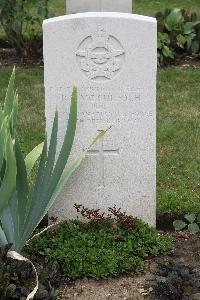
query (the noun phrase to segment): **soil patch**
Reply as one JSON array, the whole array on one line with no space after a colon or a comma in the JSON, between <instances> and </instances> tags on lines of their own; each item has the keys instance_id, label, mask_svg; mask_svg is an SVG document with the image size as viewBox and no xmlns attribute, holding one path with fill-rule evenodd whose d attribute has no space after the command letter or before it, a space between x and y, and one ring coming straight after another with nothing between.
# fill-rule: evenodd
<instances>
[{"instance_id":1,"label":"soil patch","mask_svg":"<svg viewBox=\"0 0 200 300\"><path fill-rule=\"evenodd\" d=\"M162 256L152 260L148 260L146 263L146 267L145 271L137 275L133 276L122 276L119 278L110 278L103 280L95 280L86 278L77 280L71 285L64 285L60 290L58 300L68 300L66 299L75 300L137 300L150 299L152 288L147 286L147 280L153 276L157 262L164 259L166 257ZM184 263L184 264L192 266L200 272L200 235L191 236L187 239L174 235L175 241L176 249L175 253L171 256L175 261Z\"/></svg>"},{"instance_id":2,"label":"soil patch","mask_svg":"<svg viewBox=\"0 0 200 300\"><path fill-rule=\"evenodd\" d=\"M19 67L20 68L38 66L43 66L43 62L42 58L37 58L39 57L33 58L22 58L18 56L16 50L13 48L9 48L5 47L1 48L0 46L0 67L9 67L13 68L13 66Z\"/></svg>"},{"instance_id":3,"label":"soil patch","mask_svg":"<svg viewBox=\"0 0 200 300\"><path fill-rule=\"evenodd\" d=\"M194 57L196 56L187 56L178 58L177 59L175 63L175 66L177 66L183 69L193 68L195 69L199 69L200 67L200 56Z\"/></svg>"}]
</instances>

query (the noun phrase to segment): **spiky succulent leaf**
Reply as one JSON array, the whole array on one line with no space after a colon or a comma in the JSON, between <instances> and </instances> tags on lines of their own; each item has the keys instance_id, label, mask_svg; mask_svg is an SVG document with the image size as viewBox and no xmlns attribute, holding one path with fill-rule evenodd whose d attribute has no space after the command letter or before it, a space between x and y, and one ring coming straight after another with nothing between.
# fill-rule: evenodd
<instances>
[{"instance_id":1,"label":"spiky succulent leaf","mask_svg":"<svg viewBox=\"0 0 200 300\"><path fill-rule=\"evenodd\" d=\"M5 235L5 233L1 226L0 227L0 246L4 246L4 245L8 244L8 241Z\"/></svg>"},{"instance_id":2,"label":"spiky succulent leaf","mask_svg":"<svg viewBox=\"0 0 200 300\"><path fill-rule=\"evenodd\" d=\"M53 203L51 199L58 184L61 176L66 165L70 154L75 135L77 116L77 90L74 88L71 100L70 112L69 117L67 129L62 147L56 163L55 162L55 158L57 142L58 120L58 114L56 111L53 124L51 137L48 151L45 156L41 158L42 163L43 167L39 168L37 177L41 180L37 180L34 189L31 201L31 205L30 210L25 227L24 235L22 240L22 244L29 239L33 231L45 215L47 211Z\"/></svg>"},{"instance_id":3,"label":"spiky succulent leaf","mask_svg":"<svg viewBox=\"0 0 200 300\"><path fill-rule=\"evenodd\" d=\"M14 152L14 148L13 141L10 134L9 130L5 130L6 136L4 140L5 141L4 150L5 171L1 179L0 192L0 215L4 208L7 204L13 192L16 185L16 177L17 171L16 160Z\"/></svg>"},{"instance_id":4,"label":"spiky succulent leaf","mask_svg":"<svg viewBox=\"0 0 200 300\"><path fill-rule=\"evenodd\" d=\"M8 116L11 115L11 114L13 110L13 105L15 97L14 87L15 75L15 68L14 68L11 76L9 82L5 98L4 107L4 114Z\"/></svg>"},{"instance_id":5,"label":"spiky succulent leaf","mask_svg":"<svg viewBox=\"0 0 200 300\"><path fill-rule=\"evenodd\" d=\"M16 127L18 100L16 93L14 93L14 82L15 72L13 71L9 84L4 105L4 110L0 109L0 120L2 124L0 128L0 141L4 141L0 145L0 217L0 245L7 243L12 243L12 250L20 251L29 239L35 229L54 202L71 175L81 163L86 154L87 150L82 153L68 169L64 171L70 154L74 139L76 129L77 117L77 90L75 87L72 94L69 118L66 132L61 150L56 161L57 145L58 123L58 113L55 114L49 146L47 148L47 137L45 137L45 142L34 148L24 160L16 132ZM32 193L29 192L28 185L28 175L40 156L40 161ZM102 130L92 142L89 147L90 147L107 132Z\"/></svg>"},{"instance_id":6,"label":"spiky succulent leaf","mask_svg":"<svg viewBox=\"0 0 200 300\"><path fill-rule=\"evenodd\" d=\"M29 175L36 162L39 158L41 155L43 149L44 143L41 143L38 145L26 156L25 161L27 175Z\"/></svg>"}]
</instances>

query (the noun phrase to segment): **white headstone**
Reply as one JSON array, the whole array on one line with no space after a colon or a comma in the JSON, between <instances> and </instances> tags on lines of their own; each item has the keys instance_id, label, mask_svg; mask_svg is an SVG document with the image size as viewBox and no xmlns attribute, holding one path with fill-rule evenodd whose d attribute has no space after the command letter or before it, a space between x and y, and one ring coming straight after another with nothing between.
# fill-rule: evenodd
<instances>
[{"instance_id":1,"label":"white headstone","mask_svg":"<svg viewBox=\"0 0 200 300\"><path fill-rule=\"evenodd\" d=\"M155 18L119 13L85 13L49 19L44 22L44 54L46 113L47 131L49 136L56 107L58 108L59 118L59 128L58 147L61 146L68 116L72 86L78 86L78 118L76 138L72 151L70 162L84 149L99 130L112 126L110 130L103 139L90 150L85 161L72 177L68 184L51 211L51 215L60 218L76 218L76 213L73 207L74 203L78 203L90 208L99 208L104 210L115 205L130 214L139 217L151 225L155 225L156 215L156 83L157 47L156 38L157 27Z\"/></svg>"},{"instance_id":2,"label":"white headstone","mask_svg":"<svg viewBox=\"0 0 200 300\"><path fill-rule=\"evenodd\" d=\"M66 0L67 12L67 14L71 14L85 12L117 12L132 13L132 0Z\"/></svg>"}]
</instances>

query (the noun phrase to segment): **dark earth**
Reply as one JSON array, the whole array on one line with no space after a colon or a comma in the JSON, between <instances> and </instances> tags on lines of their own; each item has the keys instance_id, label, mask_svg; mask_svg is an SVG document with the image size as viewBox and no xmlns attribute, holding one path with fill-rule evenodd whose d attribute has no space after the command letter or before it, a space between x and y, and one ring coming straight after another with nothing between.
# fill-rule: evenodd
<instances>
[{"instance_id":1,"label":"dark earth","mask_svg":"<svg viewBox=\"0 0 200 300\"><path fill-rule=\"evenodd\" d=\"M5 41L0 40L0 67L9 67L13 68L13 66L16 66L22 68L34 66L43 66L43 62L42 58L37 57L31 58L23 58L18 55L16 50L14 48L10 48L8 44L7 45Z\"/></svg>"}]
</instances>

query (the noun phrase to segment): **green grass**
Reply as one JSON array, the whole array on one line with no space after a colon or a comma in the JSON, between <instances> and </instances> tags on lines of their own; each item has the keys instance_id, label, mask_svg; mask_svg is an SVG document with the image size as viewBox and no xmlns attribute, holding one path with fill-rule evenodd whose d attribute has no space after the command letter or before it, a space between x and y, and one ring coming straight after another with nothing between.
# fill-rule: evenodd
<instances>
[{"instance_id":1,"label":"green grass","mask_svg":"<svg viewBox=\"0 0 200 300\"><path fill-rule=\"evenodd\" d=\"M200 211L200 187L199 183L200 169L200 125L199 121L200 117L200 84L200 69L193 69L183 70L176 68L170 68L159 72L158 81L158 104L157 109L158 113L157 140L158 165L157 170L157 185L158 212L165 212L180 213L190 211Z\"/></svg>"},{"instance_id":2,"label":"green grass","mask_svg":"<svg viewBox=\"0 0 200 300\"><path fill-rule=\"evenodd\" d=\"M166 8L189 8L193 11L197 11L200 15L200 1L198 0L133 0L133 13L143 14L146 15L151 16L155 16L155 13Z\"/></svg>"},{"instance_id":3,"label":"green grass","mask_svg":"<svg viewBox=\"0 0 200 300\"><path fill-rule=\"evenodd\" d=\"M198 0L133 0L133 13L147 15L151 16L155 16L156 12L157 12L166 8L189 8L194 11L198 11L200 15L200 1ZM66 14L66 1L62 0L50 0L49 3L49 8L51 12L57 16Z\"/></svg>"},{"instance_id":4,"label":"green grass","mask_svg":"<svg viewBox=\"0 0 200 300\"><path fill-rule=\"evenodd\" d=\"M167 8L190 8L194 11L198 11L200 15L200 1L198 0L133 0L133 13L140 14L148 15L151 16L155 16L155 13L160 10ZM66 1L60 0L50 0L50 10L56 15L64 15L66 11L65 2Z\"/></svg>"},{"instance_id":5,"label":"green grass","mask_svg":"<svg viewBox=\"0 0 200 300\"><path fill-rule=\"evenodd\" d=\"M158 115L157 132L157 154L158 158L157 171L157 187L158 213L161 214L167 212L174 214L195 211L200 212L200 187L199 183L200 169L200 108L199 104L200 98L200 69L192 69L182 70L176 67L160 70L158 74L157 97L157 111ZM19 132L24 153L26 153L43 140L45 127L44 107L43 72L42 68L18 69L16 83L20 98L19 125ZM0 93L1 99L3 98L11 70L11 69L0 69Z\"/></svg>"},{"instance_id":6,"label":"green grass","mask_svg":"<svg viewBox=\"0 0 200 300\"><path fill-rule=\"evenodd\" d=\"M49 7L51 12L52 12L57 16L66 14L66 1L60 0L50 0L49 3Z\"/></svg>"},{"instance_id":7,"label":"green grass","mask_svg":"<svg viewBox=\"0 0 200 300\"><path fill-rule=\"evenodd\" d=\"M43 76L43 70L39 68L31 68L29 69L17 70L16 83L16 87L18 91L19 97L19 103L18 126L18 131L21 138L22 147L23 151L27 154L33 147L44 139L45 122L44 115L44 99ZM0 69L0 99L3 100L8 82L11 73L11 69Z\"/></svg>"}]
</instances>

